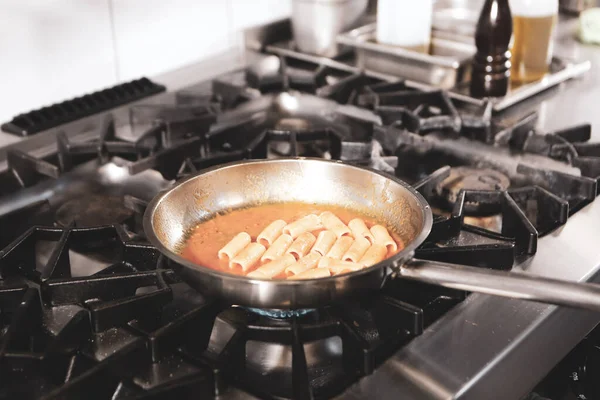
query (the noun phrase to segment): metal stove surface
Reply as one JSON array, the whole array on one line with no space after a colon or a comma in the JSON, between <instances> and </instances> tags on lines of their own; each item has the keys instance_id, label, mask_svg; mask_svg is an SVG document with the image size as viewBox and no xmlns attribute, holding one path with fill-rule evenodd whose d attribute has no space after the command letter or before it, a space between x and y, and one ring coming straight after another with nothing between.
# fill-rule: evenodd
<instances>
[{"instance_id":1,"label":"metal stove surface","mask_svg":"<svg viewBox=\"0 0 600 400\"><path fill-rule=\"evenodd\" d=\"M81 136L67 132L58 142L64 153L45 164L8 152L10 184L27 186L21 190L4 189L1 214L23 224L25 214L37 210L51 228L34 228L2 251L2 278L20 278L22 286L4 289L24 295L21 305L3 302L3 332L1 352L24 371L32 364L51 361L57 370L50 382L69 389L65 392L39 384L40 393L76 395L94 382L106 388L97 397L130 398L145 394L153 396L215 394L221 398L275 397L408 398L488 398L490 393L502 393L502 398L517 398L527 392L599 319L590 313L478 295L468 295L411 284L391 289L384 301L356 308L348 306L289 321L276 321L235 307L224 310L191 291L160 263L156 253L142 243L143 237L136 220L148 198L179 176L229 159L268 155L270 142L289 144L283 151L302 152L299 130L324 140L324 148L349 162L387 168L402 167L403 158L389 150L401 146L409 158L424 149L435 151L443 166L433 163L424 170L398 170L429 198L434 198L451 171L444 164L459 165L472 158L456 140L431 140L430 131L456 132L458 112L441 92L424 96L432 105L410 113L392 108L404 97L385 95L386 90L404 88L377 84L355 74L325 74L324 83L311 81L317 75L292 73L290 81L307 91L334 100L335 112L325 106L322 118L334 117L334 128L308 130L307 118L286 114L283 122L259 117L254 133L238 148L229 135L240 122L210 117L206 112L212 100L201 94L207 85L196 85L179 94L196 104L199 115L175 115L160 105L168 95L125 113L115 113L115 120ZM592 242L598 232L584 220L599 217L595 179L564 174L573 170L545 157L543 170L534 158L548 148L532 145L520 166L508 157L478 157L475 166L499 167L506 176L532 176L511 193L490 195L468 188L438 222L434 246L421 248L419 256L504 269L513 267L515 251L519 256L515 267L541 275L574 280L589 280L600 265L600 257ZM118 226L88 227L104 217L76 202L93 196L107 199L122 198L124 206ZM547 205L553 216L531 210L527 216L539 215L528 225L518 211L528 183L552 188L555 181L571 183L570 190L553 196L538 188L523 199ZM485 203L501 221L491 232L463 225L465 204ZM483 125L472 124L478 141L520 137L516 130L491 130L482 118ZM40 325L24 323L26 315L43 315L42 335L31 342L17 340L15 326L39 333ZM199 130L209 121L222 125L201 144L183 134L190 125ZM250 70L244 78L259 87L266 82L276 92L287 83ZM427 134L424 138L394 126L382 130L371 126L391 118L390 113L397 113L404 125ZM82 351L72 355L72 329L85 329L87 312L91 322ZM379 137L379 141L344 141L348 121L360 135ZM348 81L373 87L360 97L343 89ZM43 300L53 308L40 310L33 292L26 287L40 285ZM239 91L234 85L232 98L257 99L257 89ZM367 106L379 97L377 114L339 103L352 103ZM121 279L132 286L121 294L108 290ZM14 263L21 258L30 260L33 244L42 247L33 263ZM370 318L380 315L386 320L403 321L402 327L374 321ZM275 378L282 385L269 387L261 378ZM16 230L2 239L5 246L20 233ZM337 378L343 383L331 391L326 384ZM175 155L185 161L174 166L168 160ZM238 370L240 357L246 360L248 370ZM297 98L293 94L282 101L289 107ZM463 162L446 159L448 154L463 156ZM394 339L379 348L381 335ZM158 310L158 318L146 316L145 311ZM393 295L398 288L403 294L398 304ZM357 369L348 381L347 365ZM70 358L52 358L67 350ZM235 75L224 78L224 83L235 82ZM264 103L269 111L275 103L272 99ZM583 128L570 131L576 136L587 130ZM109 258L102 246L113 248ZM579 211L567 220L568 210ZM289 377L290 369L303 372ZM366 315L347 313L370 310ZM57 173L58 180L44 178ZM537 240L536 231L547 235ZM66 229L53 227L71 223ZM341 390L358 379L348 390Z\"/></svg>"}]
</instances>

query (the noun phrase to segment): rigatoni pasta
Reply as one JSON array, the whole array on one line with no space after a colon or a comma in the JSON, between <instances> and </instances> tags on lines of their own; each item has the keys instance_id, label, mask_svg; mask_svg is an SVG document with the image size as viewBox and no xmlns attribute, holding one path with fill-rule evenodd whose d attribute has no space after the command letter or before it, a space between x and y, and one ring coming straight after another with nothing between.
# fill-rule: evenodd
<instances>
[{"instance_id":1,"label":"rigatoni pasta","mask_svg":"<svg viewBox=\"0 0 600 400\"><path fill-rule=\"evenodd\" d=\"M294 239L306 232L311 232L320 229L322 226L321 219L316 214L311 214L289 224L283 228L283 232L293 237Z\"/></svg>"},{"instance_id":2,"label":"rigatoni pasta","mask_svg":"<svg viewBox=\"0 0 600 400\"><path fill-rule=\"evenodd\" d=\"M351 230L352 234L355 238L360 237L365 237L372 245L374 242L374 237L365 223L363 219L356 218L351 220L348 224L348 226Z\"/></svg>"},{"instance_id":3,"label":"rigatoni pasta","mask_svg":"<svg viewBox=\"0 0 600 400\"><path fill-rule=\"evenodd\" d=\"M303 257L299 260L285 269L285 273L287 277L294 276L292 275L297 275L307 270L311 269L316 268L321 258L321 256L317 253L312 253L312 252L307 255Z\"/></svg>"},{"instance_id":4,"label":"rigatoni pasta","mask_svg":"<svg viewBox=\"0 0 600 400\"><path fill-rule=\"evenodd\" d=\"M238 254L231 260L230 264L230 268L235 269L240 269L244 272L248 272L251 268L255 266L265 251L266 250L264 246L258 243L250 243Z\"/></svg>"},{"instance_id":5,"label":"rigatoni pasta","mask_svg":"<svg viewBox=\"0 0 600 400\"><path fill-rule=\"evenodd\" d=\"M296 259L290 254L286 254L281 257L273 261L267 263L247 275L248 277L261 278L266 278L271 279L283 275L287 267L295 263Z\"/></svg>"},{"instance_id":6,"label":"rigatoni pasta","mask_svg":"<svg viewBox=\"0 0 600 400\"><path fill-rule=\"evenodd\" d=\"M287 225L286 221L282 220L275 220L266 227L257 237L257 242L261 244L266 247L270 247L281 234L283 230L283 228Z\"/></svg>"},{"instance_id":7,"label":"rigatoni pasta","mask_svg":"<svg viewBox=\"0 0 600 400\"><path fill-rule=\"evenodd\" d=\"M325 230L320 232L317 238L316 242L311 250L311 252L317 253L321 256L325 256L335 243L337 239L336 234L329 230Z\"/></svg>"},{"instance_id":8,"label":"rigatoni pasta","mask_svg":"<svg viewBox=\"0 0 600 400\"><path fill-rule=\"evenodd\" d=\"M324 268L329 270L332 276L333 275L338 275L347 273L354 272L364 269L364 266L361 265L356 263L350 263L338 264L337 263Z\"/></svg>"},{"instance_id":9,"label":"rigatoni pasta","mask_svg":"<svg viewBox=\"0 0 600 400\"><path fill-rule=\"evenodd\" d=\"M344 261L330 258L326 257L324 257L319 260L318 265L319 268L327 268L334 265L343 266L352 266L361 265L356 263L348 261Z\"/></svg>"},{"instance_id":10,"label":"rigatoni pasta","mask_svg":"<svg viewBox=\"0 0 600 400\"><path fill-rule=\"evenodd\" d=\"M285 234L281 234L272 244L265 252L261 258L261 262L265 262L272 261L282 256L286 252L293 242L292 236Z\"/></svg>"},{"instance_id":11,"label":"rigatoni pasta","mask_svg":"<svg viewBox=\"0 0 600 400\"><path fill-rule=\"evenodd\" d=\"M342 261L348 261L352 262L357 263L367 251L371 245L367 239L363 237L357 237L354 241L350 247L342 257Z\"/></svg>"},{"instance_id":12,"label":"rigatoni pasta","mask_svg":"<svg viewBox=\"0 0 600 400\"><path fill-rule=\"evenodd\" d=\"M297 275L293 275L287 279L293 280L314 279L329 277L331 276L330 270L326 268L315 268L303 272Z\"/></svg>"},{"instance_id":13,"label":"rigatoni pasta","mask_svg":"<svg viewBox=\"0 0 600 400\"><path fill-rule=\"evenodd\" d=\"M298 203L290 205L286 203L252 207L218 216L199 225L190 236L181 255L199 265L259 280L282 279L313 279L355 272L376 264L393 255L405 246L398 236L384 226L343 208L326 207Z\"/></svg>"},{"instance_id":14,"label":"rigatoni pasta","mask_svg":"<svg viewBox=\"0 0 600 400\"><path fill-rule=\"evenodd\" d=\"M336 259L341 259L342 257L351 246L354 241L353 237L343 236L338 239L333 246L326 255L326 257Z\"/></svg>"},{"instance_id":15,"label":"rigatoni pasta","mask_svg":"<svg viewBox=\"0 0 600 400\"><path fill-rule=\"evenodd\" d=\"M372 244L362 257L359 262L359 264L365 266L369 266L377 264L385 259L388 252L387 247L383 245L379 244Z\"/></svg>"},{"instance_id":16,"label":"rigatoni pasta","mask_svg":"<svg viewBox=\"0 0 600 400\"><path fill-rule=\"evenodd\" d=\"M227 261L231 260L238 254L248 245L251 243L251 238L249 234L245 232L240 232L232 239L222 248L218 251L218 255L219 259Z\"/></svg>"},{"instance_id":17,"label":"rigatoni pasta","mask_svg":"<svg viewBox=\"0 0 600 400\"><path fill-rule=\"evenodd\" d=\"M315 242L316 238L312 233L308 232L304 232L304 233L297 237L288 249L286 253L292 254L297 260L304 256L308 253Z\"/></svg>"},{"instance_id":18,"label":"rigatoni pasta","mask_svg":"<svg viewBox=\"0 0 600 400\"><path fill-rule=\"evenodd\" d=\"M370 230L375 240L375 243L380 244L386 246L389 252L395 252L398 248L397 244L391 236L388 231L384 226L380 225L374 225Z\"/></svg>"},{"instance_id":19,"label":"rigatoni pasta","mask_svg":"<svg viewBox=\"0 0 600 400\"><path fill-rule=\"evenodd\" d=\"M350 235L351 231L336 215L329 211L327 211L320 214L319 216L324 228L335 233L338 238L346 235Z\"/></svg>"}]
</instances>

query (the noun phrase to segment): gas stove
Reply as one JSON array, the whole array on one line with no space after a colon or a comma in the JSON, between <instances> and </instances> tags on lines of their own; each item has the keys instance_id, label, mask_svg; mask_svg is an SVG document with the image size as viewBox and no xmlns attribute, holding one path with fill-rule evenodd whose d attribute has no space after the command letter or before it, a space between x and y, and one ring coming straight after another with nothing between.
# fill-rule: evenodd
<instances>
[{"instance_id":1,"label":"gas stove","mask_svg":"<svg viewBox=\"0 0 600 400\"><path fill-rule=\"evenodd\" d=\"M402 178L417 188L436 209L432 233L416 254L419 258L504 270L527 269L542 275L556 268L569 268L552 247L572 243L585 218L600 216L595 200L600 172L600 145L590 142L591 126L583 124L552 132L536 131L536 113L507 118L493 117L490 105L474 106L449 97L445 91L409 88L403 81L384 81L365 74L269 55L255 64L175 92L164 93L104 115L95 129L75 133L72 124L54 129L52 151L29 152L16 146L5 150L6 168L0 175L0 221L7 229L0 231L0 354L2 398L271 398L445 398L457 386L470 395L500 384L484 371L511 365L493 357L520 359L510 346L521 346L521 331L541 322L552 328L552 314L583 315L596 322L588 313L490 297L400 280L388 282L379 295L303 313L243 308L205 297L182 282L154 247L146 242L140 219L149 200L177 179L215 165L244 159L306 156L332 159L383 170ZM25 114L7 124L32 148L44 128L69 121L69 108L79 109L72 119L82 117L77 103ZM558 360L537 366L517 390L530 389ZM578 272L590 271L600 263L592 247L579 255ZM452 370L460 352L469 353L471 364ZM162 86L144 79L150 96ZM489 348L472 355L488 335ZM461 332L475 340L446 339ZM481 377L470 382L472 370L480 371ZM493 341L494 327L503 339Z\"/></svg>"}]
</instances>

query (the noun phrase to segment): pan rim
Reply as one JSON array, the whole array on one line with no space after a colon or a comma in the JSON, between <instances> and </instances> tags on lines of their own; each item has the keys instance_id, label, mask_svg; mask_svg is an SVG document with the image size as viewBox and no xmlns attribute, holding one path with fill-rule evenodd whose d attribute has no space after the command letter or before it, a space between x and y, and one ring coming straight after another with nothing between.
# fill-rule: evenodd
<instances>
[{"instance_id":1,"label":"pan rim","mask_svg":"<svg viewBox=\"0 0 600 400\"><path fill-rule=\"evenodd\" d=\"M290 287L301 287L312 282L334 282L366 274L389 265L403 264L407 260L413 257L414 252L425 240L430 234L433 224L433 217L431 209L428 203L418 191L406 182L390 174L369 167L359 166L347 163L342 160L328 160L319 158L301 157L289 157L274 159L255 159L230 162L207 168L197 172L176 182L169 188L159 193L151 200L146 209L143 218L143 228L146 236L151 245L155 246L161 254L183 267L224 279L259 285L284 285ZM381 176L394 182L409 191L423 210L423 227L419 233L404 249L393 256L362 270L329 277L300 280L278 280L250 278L216 270L191 262L167 248L157 236L153 224L154 215L163 200L178 188L200 176L219 170L235 167L241 165L297 162L307 161L328 164L340 164L350 168L367 171Z\"/></svg>"}]
</instances>

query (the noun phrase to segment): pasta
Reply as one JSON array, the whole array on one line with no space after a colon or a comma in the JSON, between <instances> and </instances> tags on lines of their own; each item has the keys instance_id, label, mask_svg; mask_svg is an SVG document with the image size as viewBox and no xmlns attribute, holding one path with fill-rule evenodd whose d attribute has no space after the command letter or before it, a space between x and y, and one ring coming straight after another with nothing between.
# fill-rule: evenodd
<instances>
[{"instance_id":1,"label":"pasta","mask_svg":"<svg viewBox=\"0 0 600 400\"><path fill-rule=\"evenodd\" d=\"M266 251L261 258L261 262L272 261L282 256L286 252L293 242L292 237L286 234L283 234L278 237Z\"/></svg>"},{"instance_id":2,"label":"pasta","mask_svg":"<svg viewBox=\"0 0 600 400\"><path fill-rule=\"evenodd\" d=\"M275 220L264 229L257 237L257 242L261 244L266 247L271 246L274 242L281 234L284 227L288 224L283 220Z\"/></svg>"},{"instance_id":3,"label":"pasta","mask_svg":"<svg viewBox=\"0 0 600 400\"><path fill-rule=\"evenodd\" d=\"M369 248L371 243L364 237L360 237L356 238L350 247L342 257L342 261L350 261L356 263L360 260Z\"/></svg>"},{"instance_id":4,"label":"pasta","mask_svg":"<svg viewBox=\"0 0 600 400\"><path fill-rule=\"evenodd\" d=\"M355 272L376 264L395 254L404 247L402 240L385 226L342 207L326 207L314 204L294 203L278 203L246 208L219 215L198 225L190 235L181 253L183 257L201 266L223 271L253 279L313 279Z\"/></svg>"},{"instance_id":5,"label":"pasta","mask_svg":"<svg viewBox=\"0 0 600 400\"><path fill-rule=\"evenodd\" d=\"M375 240L375 243L383 245L387 248L389 252L394 252L398 250L397 244L394 240L390 235L388 231L384 226L380 225L374 225L370 230Z\"/></svg>"},{"instance_id":6,"label":"pasta","mask_svg":"<svg viewBox=\"0 0 600 400\"><path fill-rule=\"evenodd\" d=\"M296 221L289 224L283 228L283 232L291 236L295 239L305 232L309 232L317 230L322 228L322 224L319 216L314 214L310 214Z\"/></svg>"},{"instance_id":7,"label":"pasta","mask_svg":"<svg viewBox=\"0 0 600 400\"><path fill-rule=\"evenodd\" d=\"M294 275L288 278L288 280L315 279L322 278L331 276L331 271L327 268L314 268L303 272L297 275Z\"/></svg>"},{"instance_id":8,"label":"pasta","mask_svg":"<svg viewBox=\"0 0 600 400\"><path fill-rule=\"evenodd\" d=\"M218 252L218 258L222 260L229 261L231 260L247 246L251 243L251 238L249 234L245 232L240 232L232 239L222 248Z\"/></svg>"},{"instance_id":9,"label":"pasta","mask_svg":"<svg viewBox=\"0 0 600 400\"><path fill-rule=\"evenodd\" d=\"M259 260L265 251L266 250L264 246L258 243L250 243L237 255L231 260L230 264L230 268L235 269L240 269L244 272L248 272Z\"/></svg>"},{"instance_id":10,"label":"pasta","mask_svg":"<svg viewBox=\"0 0 600 400\"><path fill-rule=\"evenodd\" d=\"M348 261L344 261L325 257L321 259L320 259L318 263L318 267L321 268L327 268L334 265L341 266L346 266L353 267L351 266L361 265L359 264Z\"/></svg>"},{"instance_id":11,"label":"pasta","mask_svg":"<svg viewBox=\"0 0 600 400\"><path fill-rule=\"evenodd\" d=\"M364 269L364 266L363 266L359 264L351 263L353 265L345 264L333 264L325 268L326 269L330 270L331 275L337 275L358 271Z\"/></svg>"},{"instance_id":12,"label":"pasta","mask_svg":"<svg viewBox=\"0 0 600 400\"><path fill-rule=\"evenodd\" d=\"M362 257L358 263L364 266L369 266L377 264L385 259L388 251L386 247L380 244L372 244L366 252Z\"/></svg>"},{"instance_id":13,"label":"pasta","mask_svg":"<svg viewBox=\"0 0 600 400\"><path fill-rule=\"evenodd\" d=\"M337 240L337 237L334 232L327 230L320 232L317 238L316 242L311 250L311 252L317 253L321 256L325 256Z\"/></svg>"},{"instance_id":14,"label":"pasta","mask_svg":"<svg viewBox=\"0 0 600 400\"><path fill-rule=\"evenodd\" d=\"M374 242L374 238L372 234L368 228L363 220L359 218L356 218L351 220L348 224L348 226L351 230L352 234L355 238L362 237L366 237L372 245Z\"/></svg>"},{"instance_id":15,"label":"pasta","mask_svg":"<svg viewBox=\"0 0 600 400\"><path fill-rule=\"evenodd\" d=\"M336 259L341 259L342 257L351 246L355 239L347 236L343 236L338 239L333 246L326 255L326 257Z\"/></svg>"},{"instance_id":16,"label":"pasta","mask_svg":"<svg viewBox=\"0 0 600 400\"><path fill-rule=\"evenodd\" d=\"M320 214L320 219L325 229L333 232L339 238L345 235L350 235L351 231L336 215L329 211L327 211Z\"/></svg>"},{"instance_id":17,"label":"pasta","mask_svg":"<svg viewBox=\"0 0 600 400\"><path fill-rule=\"evenodd\" d=\"M315 236L309 232L305 232L296 238L292 244L287 251L287 253L292 254L297 260L306 255L314 244L316 240Z\"/></svg>"},{"instance_id":18,"label":"pasta","mask_svg":"<svg viewBox=\"0 0 600 400\"><path fill-rule=\"evenodd\" d=\"M312 253L312 252L307 255L303 257L299 260L285 269L286 276L290 276L297 275L307 270L311 269L316 268L318 264L322 257L317 253Z\"/></svg>"},{"instance_id":19,"label":"pasta","mask_svg":"<svg viewBox=\"0 0 600 400\"><path fill-rule=\"evenodd\" d=\"M297 262L293 255L289 254L282 255L282 257L263 265L254 271L249 273L247 276L253 278L264 278L270 279L275 278L283 274L287 267Z\"/></svg>"}]
</instances>

